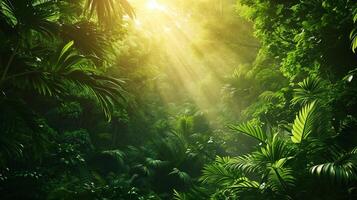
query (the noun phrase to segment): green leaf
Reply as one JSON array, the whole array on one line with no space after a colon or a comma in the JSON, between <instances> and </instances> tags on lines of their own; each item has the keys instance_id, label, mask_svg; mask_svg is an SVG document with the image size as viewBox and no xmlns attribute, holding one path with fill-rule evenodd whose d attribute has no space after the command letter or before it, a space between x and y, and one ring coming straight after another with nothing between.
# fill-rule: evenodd
<instances>
[{"instance_id":1,"label":"green leaf","mask_svg":"<svg viewBox=\"0 0 357 200\"><path fill-rule=\"evenodd\" d=\"M245 173L254 173L259 172L264 165L266 163L261 159L264 158L264 157L261 152L253 152L253 153L236 157L230 159L228 163L227 164L227 168L231 170L244 172Z\"/></svg>"},{"instance_id":2,"label":"green leaf","mask_svg":"<svg viewBox=\"0 0 357 200\"><path fill-rule=\"evenodd\" d=\"M63 56L69 52L70 48L74 45L74 41L71 41L67 43L62 49L58 58L57 63L60 63L60 60L62 60Z\"/></svg>"},{"instance_id":3,"label":"green leaf","mask_svg":"<svg viewBox=\"0 0 357 200\"><path fill-rule=\"evenodd\" d=\"M148 157L147 159L146 157L146 162L149 166L156 167L160 167L168 163L167 161L163 161L161 160L155 159Z\"/></svg>"},{"instance_id":4,"label":"green leaf","mask_svg":"<svg viewBox=\"0 0 357 200\"><path fill-rule=\"evenodd\" d=\"M189 174L185 172L180 170L177 168L173 168L173 170L168 174L171 175L177 175L183 182L188 183L191 181L191 178Z\"/></svg>"},{"instance_id":5,"label":"green leaf","mask_svg":"<svg viewBox=\"0 0 357 200\"><path fill-rule=\"evenodd\" d=\"M237 131L246 135L254 138L260 141L261 142L266 143L267 137L267 136L263 131L261 127L252 125L251 123L241 123L243 124L235 125L230 125L229 128L233 130Z\"/></svg>"},{"instance_id":6,"label":"green leaf","mask_svg":"<svg viewBox=\"0 0 357 200\"><path fill-rule=\"evenodd\" d=\"M294 104L299 103L303 105L316 100L322 99L322 95L323 95L325 91L325 87L324 89L323 86L321 79L308 77L301 82L299 84L298 82L299 88L294 89L294 96L292 100L293 105Z\"/></svg>"},{"instance_id":7,"label":"green leaf","mask_svg":"<svg viewBox=\"0 0 357 200\"><path fill-rule=\"evenodd\" d=\"M203 174L200 179L203 183L217 184L224 185L231 185L240 177L240 173L236 170L231 169L225 165L229 162L230 158L226 157L227 158L223 158L217 157L215 163L211 164L205 166L202 172Z\"/></svg>"},{"instance_id":8,"label":"green leaf","mask_svg":"<svg viewBox=\"0 0 357 200\"><path fill-rule=\"evenodd\" d=\"M135 17L135 13L129 2L126 0L87 0L85 6L85 12L89 15L87 16L92 17L94 13L95 13L99 23L106 25L112 24L115 19L117 19L123 16L123 15L127 15L132 18L133 18Z\"/></svg>"},{"instance_id":9,"label":"green leaf","mask_svg":"<svg viewBox=\"0 0 357 200\"><path fill-rule=\"evenodd\" d=\"M185 193L183 193L177 192L174 188L174 200L188 200L189 199Z\"/></svg>"},{"instance_id":10,"label":"green leaf","mask_svg":"<svg viewBox=\"0 0 357 200\"><path fill-rule=\"evenodd\" d=\"M311 103L306 105L305 105L296 117L293 124L291 140L295 143L300 143L309 136L312 132L315 119L314 110L315 112L315 101Z\"/></svg>"},{"instance_id":11,"label":"green leaf","mask_svg":"<svg viewBox=\"0 0 357 200\"><path fill-rule=\"evenodd\" d=\"M293 170L289 168L279 167L274 166L270 168L269 176L268 177L268 181L270 188L274 191L286 190L295 186L295 182L296 180L294 176L293 175Z\"/></svg>"},{"instance_id":12,"label":"green leaf","mask_svg":"<svg viewBox=\"0 0 357 200\"><path fill-rule=\"evenodd\" d=\"M325 177L335 182L341 182L346 183L350 181L356 181L357 179L357 154L356 147L349 152L345 153L340 152L340 155L338 159L332 162L329 162L313 166L310 169L311 174L315 175L319 177Z\"/></svg>"},{"instance_id":13,"label":"green leaf","mask_svg":"<svg viewBox=\"0 0 357 200\"><path fill-rule=\"evenodd\" d=\"M229 188L234 190L236 192L242 192L246 190L259 190L260 188L260 184L257 182L252 180L246 179L248 178L243 177L235 184L231 185Z\"/></svg>"},{"instance_id":14,"label":"green leaf","mask_svg":"<svg viewBox=\"0 0 357 200\"><path fill-rule=\"evenodd\" d=\"M357 47L357 30L355 29L353 29L350 34L350 38L352 41L351 46L353 47L351 47L353 52L355 53L355 51Z\"/></svg>"}]
</instances>

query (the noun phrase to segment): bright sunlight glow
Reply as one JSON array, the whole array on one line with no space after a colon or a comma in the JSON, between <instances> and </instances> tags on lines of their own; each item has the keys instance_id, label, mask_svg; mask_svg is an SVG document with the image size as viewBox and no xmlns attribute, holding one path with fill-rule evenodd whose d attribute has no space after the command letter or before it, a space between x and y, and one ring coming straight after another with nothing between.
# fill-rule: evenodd
<instances>
[{"instance_id":1,"label":"bright sunlight glow","mask_svg":"<svg viewBox=\"0 0 357 200\"><path fill-rule=\"evenodd\" d=\"M203 22L191 17L192 13L188 10L182 8L183 3L189 3L193 0L135 0L133 5L137 8L137 16L133 23L135 29L143 35L148 38L148 50L153 49L150 58L152 65L163 71L168 76L157 83L158 88L158 96L166 103L174 102L180 96L174 92L176 86L183 90L200 110L207 111L216 106L219 100L217 94L221 93L222 80L218 77L230 70L230 67L235 65L240 59L239 55L231 50L231 48L224 43L219 43L215 42L207 36L208 31L207 27L203 26ZM213 112L207 112L205 117L215 119L217 114ZM165 81L170 81L174 85L169 87L165 87Z\"/></svg>"},{"instance_id":2,"label":"bright sunlight glow","mask_svg":"<svg viewBox=\"0 0 357 200\"><path fill-rule=\"evenodd\" d=\"M159 3L155 0L148 0L146 5L148 9L153 10L165 11L166 9L167 8L163 5Z\"/></svg>"}]
</instances>

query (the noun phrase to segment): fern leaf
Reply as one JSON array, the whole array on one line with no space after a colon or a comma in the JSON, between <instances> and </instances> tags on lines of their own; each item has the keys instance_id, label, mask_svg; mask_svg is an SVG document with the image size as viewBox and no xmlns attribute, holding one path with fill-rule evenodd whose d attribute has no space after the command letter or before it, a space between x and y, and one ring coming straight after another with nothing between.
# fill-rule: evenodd
<instances>
[{"instance_id":1,"label":"fern leaf","mask_svg":"<svg viewBox=\"0 0 357 200\"><path fill-rule=\"evenodd\" d=\"M300 143L305 139L312 133L313 125L315 118L314 114L315 108L315 102L311 102L313 103L308 104L302 108L302 109L296 117L296 118L293 125L292 132L291 140L295 143Z\"/></svg>"},{"instance_id":2,"label":"fern leaf","mask_svg":"<svg viewBox=\"0 0 357 200\"><path fill-rule=\"evenodd\" d=\"M237 131L246 135L254 138L260 141L261 142L266 143L267 137L266 133L263 132L262 128L258 126L254 126L250 123L241 123L243 124L235 125L231 125L228 127L232 130L233 130Z\"/></svg>"}]
</instances>

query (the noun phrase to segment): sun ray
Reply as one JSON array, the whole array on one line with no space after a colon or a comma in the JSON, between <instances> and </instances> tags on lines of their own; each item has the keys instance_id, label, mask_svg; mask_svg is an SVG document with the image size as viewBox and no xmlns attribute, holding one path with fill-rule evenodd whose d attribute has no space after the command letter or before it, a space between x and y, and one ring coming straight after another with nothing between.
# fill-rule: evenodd
<instances>
[{"instance_id":1,"label":"sun ray","mask_svg":"<svg viewBox=\"0 0 357 200\"><path fill-rule=\"evenodd\" d=\"M151 10L155 10L164 11L166 10L166 6L162 4L161 4L155 0L148 0L146 4L147 8Z\"/></svg>"},{"instance_id":2,"label":"sun ray","mask_svg":"<svg viewBox=\"0 0 357 200\"><path fill-rule=\"evenodd\" d=\"M221 42L213 42L207 36L207 28L202 21L197 21L191 13L176 7L171 7L168 0L139 0L133 5L137 7L137 18L134 25L141 31L149 33L159 46L159 56L164 59L164 66L159 67L166 76L166 82L158 82L160 90L159 95L168 103L172 102L178 99L176 91L184 90L186 99L193 101L196 106L203 111L212 110L218 110L217 106L220 99L220 93L223 85L222 80L227 73L234 68L236 63L240 62L240 58L228 45ZM207 118L214 120L218 116L213 112L207 112ZM152 58L155 65L158 58L156 53ZM171 85L171 89L164 86L168 81Z\"/></svg>"}]
</instances>

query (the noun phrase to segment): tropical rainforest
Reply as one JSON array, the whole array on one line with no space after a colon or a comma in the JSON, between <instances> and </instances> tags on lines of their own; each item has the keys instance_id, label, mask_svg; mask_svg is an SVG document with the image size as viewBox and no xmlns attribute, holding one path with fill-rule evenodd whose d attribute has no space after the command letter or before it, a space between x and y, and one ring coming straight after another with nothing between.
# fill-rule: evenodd
<instances>
[{"instance_id":1,"label":"tropical rainforest","mask_svg":"<svg viewBox=\"0 0 357 200\"><path fill-rule=\"evenodd\" d=\"M357 199L357 3L353 0L0 0L0 199L5 200L192 200L348 200Z\"/></svg>"}]
</instances>

